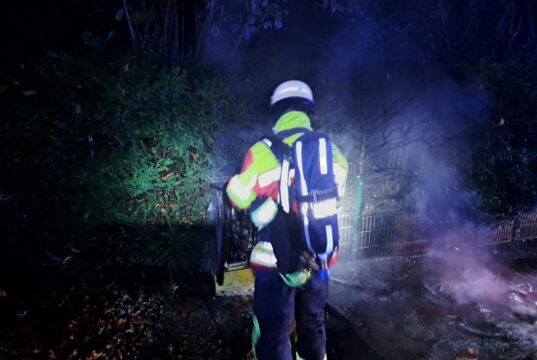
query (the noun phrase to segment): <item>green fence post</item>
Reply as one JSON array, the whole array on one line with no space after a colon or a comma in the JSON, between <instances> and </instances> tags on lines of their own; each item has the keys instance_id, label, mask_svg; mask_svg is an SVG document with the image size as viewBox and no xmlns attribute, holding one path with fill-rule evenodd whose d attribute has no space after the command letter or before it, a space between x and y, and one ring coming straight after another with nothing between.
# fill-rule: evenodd
<instances>
[{"instance_id":1,"label":"green fence post","mask_svg":"<svg viewBox=\"0 0 537 360\"><path fill-rule=\"evenodd\" d=\"M357 258L357 256L360 238L359 228L363 197L363 187L364 183L361 174L356 177L355 193L354 216L353 216L355 223L353 228L354 232L353 233L353 238L351 250L352 254L352 259L354 262Z\"/></svg>"}]
</instances>

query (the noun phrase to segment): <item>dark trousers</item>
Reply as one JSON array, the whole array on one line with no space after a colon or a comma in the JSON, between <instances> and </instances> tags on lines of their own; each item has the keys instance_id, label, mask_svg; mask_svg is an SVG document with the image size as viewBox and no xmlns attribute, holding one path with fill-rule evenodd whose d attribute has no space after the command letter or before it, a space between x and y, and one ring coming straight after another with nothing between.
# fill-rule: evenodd
<instances>
[{"instance_id":1,"label":"dark trousers","mask_svg":"<svg viewBox=\"0 0 537 360\"><path fill-rule=\"evenodd\" d=\"M328 294L328 279L319 277L318 272L313 272L309 281L302 288L289 288L280 277L277 271L263 270L255 270L254 315L259 325L260 336L254 345L257 359L262 360L291 360L295 358L291 350L290 335L293 318L296 322L297 340L296 349L301 358L308 360L322 360L326 352L326 335L324 321L324 307Z\"/></svg>"}]
</instances>

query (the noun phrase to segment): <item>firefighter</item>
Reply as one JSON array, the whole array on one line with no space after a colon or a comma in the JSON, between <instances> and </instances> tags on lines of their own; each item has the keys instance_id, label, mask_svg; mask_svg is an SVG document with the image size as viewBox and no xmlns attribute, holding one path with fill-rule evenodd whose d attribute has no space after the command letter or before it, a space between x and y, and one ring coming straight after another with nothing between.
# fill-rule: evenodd
<instances>
[{"instance_id":1,"label":"firefighter","mask_svg":"<svg viewBox=\"0 0 537 360\"><path fill-rule=\"evenodd\" d=\"M259 230L259 242L253 249L250 259L250 264L255 273L253 316L252 349L256 359L265 360L289 360L294 358L289 340L292 326L296 323L296 341L294 345L297 359L314 360L326 359L326 335L324 321L324 307L328 292L328 278L319 271L312 270L301 253L297 251L294 245L300 236L300 229L296 211L297 205L293 204L295 211L290 214L283 213L279 199L281 163L271 149L270 140L264 139L250 147L243 162L240 173L232 177L228 183L226 190L228 196L234 206L240 209L249 209L252 220ZM272 129L274 136L279 136L289 147L306 132L312 130L310 116L314 107L314 99L310 87L302 81L292 80L281 84L275 89L271 98L271 105L278 117ZM338 148L333 144L332 151L334 177L339 197L343 196L348 167L347 161ZM333 265L338 254L330 254L329 266Z\"/></svg>"}]
</instances>

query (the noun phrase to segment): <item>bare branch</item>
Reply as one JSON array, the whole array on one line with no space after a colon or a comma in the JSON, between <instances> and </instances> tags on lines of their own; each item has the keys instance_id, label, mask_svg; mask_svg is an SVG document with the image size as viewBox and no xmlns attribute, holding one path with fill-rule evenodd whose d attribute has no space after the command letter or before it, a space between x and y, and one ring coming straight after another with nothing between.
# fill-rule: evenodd
<instances>
[{"instance_id":1,"label":"bare branch","mask_svg":"<svg viewBox=\"0 0 537 360\"><path fill-rule=\"evenodd\" d=\"M248 28L249 27L251 22L256 19L255 18L254 15L250 15L247 19L238 38L237 39L233 48L232 53L235 53L238 49L240 45L240 44L245 36Z\"/></svg>"},{"instance_id":2,"label":"bare branch","mask_svg":"<svg viewBox=\"0 0 537 360\"><path fill-rule=\"evenodd\" d=\"M206 17L204 21L202 29L198 37L195 59L199 59L199 56L200 58L202 48L204 45L205 41L205 37L208 31L209 26L211 25L213 20L215 7L215 0L210 0L208 4L208 12Z\"/></svg>"},{"instance_id":3,"label":"bare branch","mask_svg":"<svg viewBox=\"0 0 537 360\"><path fill-rule=\"evenodd\" d=\"M138 41L136 33L131 20L129 8L127 0L123 0L123 9L127 22L129 29L132 44L135 48L138 44Z\"/></svg>"}]
</instances>

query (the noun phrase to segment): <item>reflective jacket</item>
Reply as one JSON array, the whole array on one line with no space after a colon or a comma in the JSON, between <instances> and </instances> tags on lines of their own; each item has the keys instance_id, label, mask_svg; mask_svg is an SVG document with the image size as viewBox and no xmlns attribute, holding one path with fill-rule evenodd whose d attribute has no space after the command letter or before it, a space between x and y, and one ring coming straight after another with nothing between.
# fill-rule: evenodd
<instances>
[{"instance_id":1,"label":"reflective jacket","mask_svg":"<svg viewBox=\"0 0 537 360\"><path fill-rule=\"evenodd\" d=\"M250 209L252 222L260 229L268 225L274 218L278 210L278 193L281 168L280 163L270 148L270 144L265 140L256 143L249 149L243 162L240 173L232 177L228 183L226 190L228 196L234 206L240 209ZM275 135L287 130L297 129L297 133L284 138L283 142L292 147L295 141L302 136L304 132L312 129L310 120L304 112L290 111L281 116L277 121L273 129ZM348 165L347 161L337 146L332 144L333 163L335 180L338 190L339 197L344 196L345 186L348 170Z\"/></svg>"}]
</instances>

